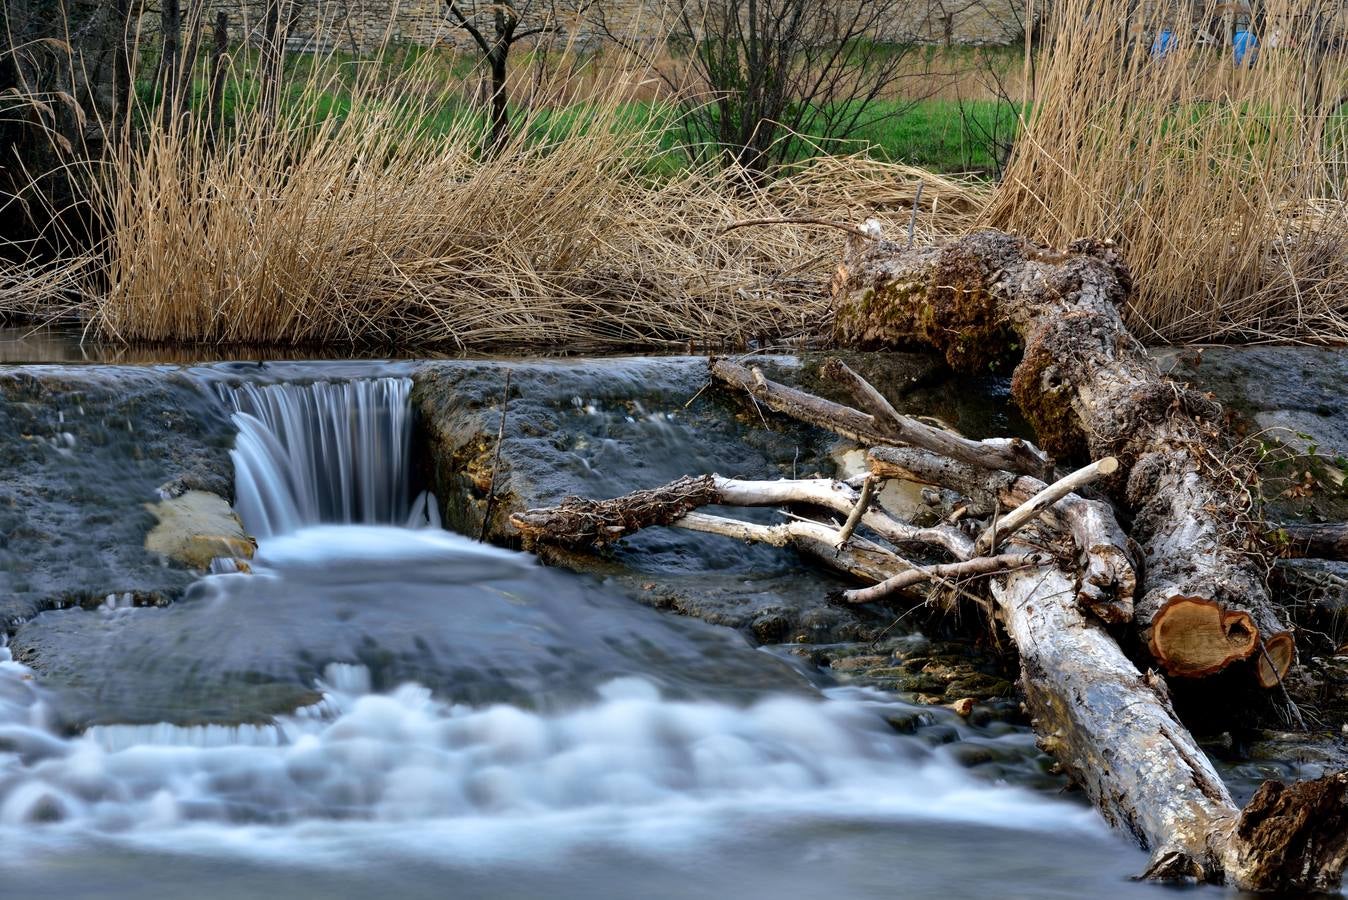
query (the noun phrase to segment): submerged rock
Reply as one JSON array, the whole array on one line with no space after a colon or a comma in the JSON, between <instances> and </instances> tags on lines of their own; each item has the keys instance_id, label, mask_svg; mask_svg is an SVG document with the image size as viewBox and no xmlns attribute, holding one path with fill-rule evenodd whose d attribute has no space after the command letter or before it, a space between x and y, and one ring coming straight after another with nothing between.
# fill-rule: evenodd
<instances>
[{"instance_id":1,"label":"submerged rock","mask_svg":"<svg viewBox=\"0 0 1348 900\"><path fill-rule=\"evenodd\" d=\"M262 542L251 575L219 575L200 580L182 599L165 608L51 611L19 627L11 642L15 658L39 671L64 722L74 728L94 723L259 722L317 700L316 685L331 663L366 666L375 690L386 691L410 681L426 686L445 700L479 705L501 702L532 708L555 708L592 700L608 680L641 675L669 696L751 700L766 692L806 691L807 681L770 654L748 652L742 636L701 623L657 614L582 576L541 566L529 555L486 546L443 532L368 526L322 526Z\"/></svg>"},{"instance_id":2,"label":"submerged rock","mask_svg":"<svg viewBox=\"0 0 1348 900\"><path fill-rule=\"evenodd\" d=\"M161 485L230 495L233 473L228 454L235 432L222 407L182 370L166 367L110 367L22 366L0 368L0 545L0 622L8 628L48 608L101 603L109 594L131 594L137 604L167 603L197 577L186 565L165 563L160 555L145 548L145 538L156 522L146 505L158 499Z\"/></svg>"},{"instance_id":3,"label":"submerged rock","mask_svg":"<svg viewBox=\"0 0 1348 900\"><path fill-rule=\"evenodd\" d=\"M255 547L228 501L216 494L204 491L188 490L181 494L146 506L159 522L145 537L145 549L202 571L209 569L213 560L219 557L250 560Z\"/></svg>"}]
</instances>

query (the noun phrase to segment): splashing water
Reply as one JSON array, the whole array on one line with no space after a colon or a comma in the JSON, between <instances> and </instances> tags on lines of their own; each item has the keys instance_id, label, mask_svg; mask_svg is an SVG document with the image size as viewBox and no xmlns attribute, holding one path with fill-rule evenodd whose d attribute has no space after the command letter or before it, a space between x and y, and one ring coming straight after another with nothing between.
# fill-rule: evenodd
<instances>
[{"instance_id":1,"label":"splashing water","mask_svg":"<svg viewBox=\"0 0 1348 900\"><path fill-rule=\"evenodd\" d=\"M568 829L579 814L592 819L646 822L675 814L714 821L719 811L734 810L786 815L831 810L853 815L914 818L1095 834L1100 830L1089 810L1039 799L1025 790L988 786L919 741L897 737L862 701L769 697L745 708L720 703L668 701L644 679L626 678L609 682L595 704L548 716L505 705L474 707L444 704L413 683L386 694L370 693L370 674L361 666L334 664L326 669L320 702L265 725L119 725L94 727L74 739L53 732L42 693L6 648L0 650L0 830L45 828L127 835L205 823L218 827L275 826L356 820L456 828L471 821L494 828L546 829L549 816Z\"/></svg>"},{"instance_id":2,"label":"splashing water","mask_svg":"<svg viewBox=\"0 0 1348 900\"><path fill-rule=\"evenodd\" d=\"M235 466L236 509L249 532L261 538L288 533L308 524L329 523L403 524L409 520L409 473L411 417L408 399L412 381L407 378L381 378L349 381L219 387L222 397L232 406L239 433L232 455Z\"/></svg>"}]
</instances>

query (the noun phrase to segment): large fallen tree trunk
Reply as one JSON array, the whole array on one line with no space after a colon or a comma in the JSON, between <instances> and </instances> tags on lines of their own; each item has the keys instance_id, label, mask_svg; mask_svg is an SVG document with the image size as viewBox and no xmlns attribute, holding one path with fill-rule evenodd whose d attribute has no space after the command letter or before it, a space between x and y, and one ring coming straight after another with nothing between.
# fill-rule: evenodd
<instances>
[{"instance_id":1,"label":"large fallen tree trunk","mask_svg":"<svg viewBox=\"0 0 1348 900\"><path fill-rule=\"evenodd\" d=\"M1268 688L1279 684L1295 659L1294 639L1270 600L1253 545L1255 535L1241 501L1247 474L1226 464L1216 404L1164 379L1124 325L1118 309L1131 287L1127 269L1108 246L1082 241L1065 252L1049 251L1001 232L981 231L939 248L910 249L881 239L876 225L867 223L868 239L853 236L833 284L839 341L868 349L925 344L939 349L956 370L983 371L1023 347L1013 376L1012 394L1047 451L1060 457L1117 457L1125 468L1112 489L1133 516L1132 533L1144 556L1144 594L1134 611L1147 647L1167 674L1193 677L1213 674L1240 660L1253 659L1259 682Z\"/></svg>"},{"instance_id":2,"label":"large fallen tree trunk","mask_svg":"<svg viewBox=\"0 0 1348 900\"><path fill-rule=\"evenodd\" d=\"M1048 486L1034 477L999 470L983 450L989 443L960 441L961 461L926 448L945 438L909 431L918 447L876 446L868 451L869 471L858 486L822 479L757 483L702 475L610 500L567 499L560 506L517 513L511 520L528 544L557 543L571 547L602 546L644 527L665 525L801 549L822 563L872 585L841 593L843 601L870 602L931 582L969 597L978 582L988 582L997 612L1020 652L1025 694L1044 748L1055 755L1111 823L1128 830L1153 853L1148 877L1191 878L1256 890L1336 890L1348 855L1348 776L1338 775L1289 787L1266 783L1243 811L1236 806L1215 770L1176 716L1160 675L1139 673L1100 621L1126 624L1136 580L1129 543L1108 505L1071 492L1115 471L1115 460L1100 460ZM869 414L772 383L760 371L717 360L711 368L719 380L751 392L757 401L844 434L860 435L859 422L878 434L895 413L845 366L833 366L839 381L852 384ZM937 526L919 529L872 506L877 481L888 477L935 485L964 498L958 510ZM786 505L827 510L846 520L840 527L794 515L779 525L760 525L696 512L707 505ZM910 546L954 561L914 562L895 551ZM893 550L853 534L860 526L889 542ZM1055 549L1070 535L1071 552Z\"/></svg>"},{"instance_id":3,"label":"large fallen tree trunk","mask_svg":"<svg viewBox=\"0 0 1348 900\"><path fill-rule=\"evenodd\" d=\"M1139 673L1102 625L1082 611L1078 583L1037 550L1014 546L995 556L972 556L957 562L919 566L865 540L849 548L841 530L799 517L778 525L754 524L695 512L697 505L773 505L786 502L841 511L865 496L844 484L822 480L757 482L702 476L608 500L569 498L560 505L515 514L511 521L530 544L557 543L572 547L599 547L646 527L665 525L780 546L795 546L835 569L876 584L875 600L907 587L989 576L999 616L1019 649L1023 687L1041 745L1064 765L1112 825L1125 829L1152 852L1147 877L1218 882L1249 890L1337 890L1348 855L1348 776L1340 774L1288 787L1267 782L1243 811L1237 807L1216 771L1176 716L1161 677ZM945 550L974 551L975 542L950 542L946 529L891 528L884 513L868 512L861 518L905 539ZM881 447L871 453L930 478L935 469L918 457L897 461ZM961 485L976 483L984 490L994 479L963 471ZM1001 472L1008 486L1021 480Z\"/></svg>"},{"instance_id":4,"label":"large fallen tree trunk","mask_svg":"<svg viewBox=\"0 0 1348 900\"><path fill-rule=\"evenodd\" d=\"M1348 776L1342 773L1290 786L1267 781L1243 810L1237 807L1211 763L1175 715L1163 679L1140 673L1107 633L1064 599L1072 594L1072 583L1059 571L1012 572L992 582L992 592L1022 661L1022 684L1042 747L1061 763L1112 825L1129 830L1153 854L1146 876L1160 879L1189 878L1258 891L1338 891L1348 853Z\"/></svg>"}]
</instances>

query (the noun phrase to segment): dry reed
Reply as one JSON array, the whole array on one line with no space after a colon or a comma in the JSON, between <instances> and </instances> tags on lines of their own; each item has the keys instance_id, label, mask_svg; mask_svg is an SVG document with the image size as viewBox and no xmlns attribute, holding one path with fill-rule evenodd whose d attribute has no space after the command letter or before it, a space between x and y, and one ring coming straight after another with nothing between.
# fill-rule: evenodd
<instances>
[{"instance_id":1,"label":"dry reed","mask_svg":"<svg viewBox=\"0 0 1348 900\"><path fill-rule=\"evenodd\" d=\"M1267 0L1258 54L1238 64L1223 32L1216 44L1201 43L1187 19L1172 18L1171 4L1154 4L1152 13L1139 12L1132 0L1060 0L1040 58L1030 118L984 221L1058 246L1083 236L1116 239L1133 268L1137 291L1128 314L1131 326L1150 341L1348 338L1348 213L1343 194L1348 166L1344 103L1345 46L1328 2L1320 0ZM1154 51L1157 35L1168 26L1176 38L1165 54ZM1209 3L1208 18L1220 24L1230 4Z\"/></svg>"},{"instance_id":2,"label":"dry reed","mask_svg":"<svg viewBox=\"0 0 1348 900\"><path fill-rule=\"evenodd\" d=\"M117 340L266 344L448 345L459 348L539 347L575 349L743 346L752 342L808 341L827 332L828 303L822 286L841 249L840 232L799 227L724 229L740 219L814 216L850 222L891 209L904 224L918 181L926 181L922 205L941 209L944 225L976 208L966 184L861 159L828 160L760 188L738 173L706 168L654 176L649 163L660 152L658 127L632 124L625 85L563 109L544 101L514 124L514 138L498 154L483 154L480 120L464 115L439 134L423 128L460 88L431 82L416 67L398 79L360 82L350 88L350 110L342 117L317 114L331 88L329 67L315 66L277 119L246 113L217 147L201 119L145 115L143 133L116 143L94 172L89 207L100 214L106 237L100 266L64 276L83 285L52 306L31 297L21 303L0 296L0 312L75 312L99 335ZM561 81L551 87L564 98L575 86Z\"/></svg>"}]
</instances>

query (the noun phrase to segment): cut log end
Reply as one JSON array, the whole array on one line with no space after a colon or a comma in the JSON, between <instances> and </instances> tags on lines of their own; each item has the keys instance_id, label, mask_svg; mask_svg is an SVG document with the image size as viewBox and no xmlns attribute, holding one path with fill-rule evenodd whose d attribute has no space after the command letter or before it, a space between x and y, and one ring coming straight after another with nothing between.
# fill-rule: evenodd
<instances>
[{"instance_id":1,"label":"cut log end","mask_svg":"<svg viewBox=\"0 0 1348 900\"><path fill-rule=\"evenodd\" d=\"M1259 645L1259 632L1250 615L1244 611L1224 609L1221 605L1204 597L1192 596L1176 596L1169 599L1154 616L1148 645L1153 655L1169 675L1185 677L1200 677L1216 673L1232 663L1250 657Z\"/></svg>"},{"instance_id":2,"label":"cut log end","mask_svg":"<svg viewBox=\"0 0 1348 900\"><path fill-rule=\"evenodd\" d=\"M1294 638L1291 632L1285 631L1263 639L1263 647L1258 657L1256 666L1257 678L1261 686L1267 689L1273 688L1281 683L1294 663L1296 655Z\"/></svg>"}]
</instances>

